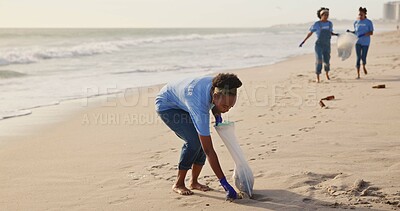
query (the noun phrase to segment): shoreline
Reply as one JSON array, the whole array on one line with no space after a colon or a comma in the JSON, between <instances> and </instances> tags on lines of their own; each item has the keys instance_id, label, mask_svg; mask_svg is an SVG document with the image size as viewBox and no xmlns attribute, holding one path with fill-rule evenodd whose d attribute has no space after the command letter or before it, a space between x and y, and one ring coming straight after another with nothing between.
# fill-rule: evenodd
<instances>
[{"instance_id":1,"label":"shoreline","mask_svg":"<svg viewBox=\"0 0 400 211\"><path fill-rule=\"evenodd\" d=\"M399 209L400 146L398 142L400 121L399 97L400 93L400 56L398 52L400 41L397 32L374 35L368 59L368 75L356 81L355 60L354 52L348 60L341 62L336 56L336 48L332 48L332 69L330 82L324 79L317 85L314 81L314 56L309 54L295 57L272 65L234 71L243 82L236 106L222 118L235 122L235 132L255 177L254 198L238 200L233 203L224 201L224 193L208 164L204 168L199 180L215 190L207 193L196 191L193 196L183 197L172 192L171 187L176 177L176 166L182 142L162 122L148 121L155 117L153 99L162 85L138 88L138 95L112 96L105 105L93 98L84 109L80 106L71 113L65 112L58 116L64 105L66 111L70 105L61 104L53 111L41 109L36 120L33 115L0 122L23 122L33 133L12 138L7 136L0 144L0 164L2 171L0 175L0 209L11 210L33 210L56 209L81 210L115 209L122 210L185 210L189 209L270 210L326 210L333 209L384 210ZM226 176L230 182L234 166L229 153L212 128L213 143ZM318 104L319 99L334 94L335 100L324 102L328 106L322 109ZM35 127L47 115L54 117L55 122ZM373 89L372 85L386 84L386 89Z\"/></svg>"},{"instance_id":2,"label":"shoreline","mask_svg":"<svg viewBox=\"0 0 400 211\"><path fill-rule=\"evenodd\" d=\"M106 98L118 98L126 93L127 90L136 90L134 91L155 87L159 87L165 85L165 82L160 84L155 84L143 86L129 87L122 91L111 93L98 94L96 95L86 97L61 100L56 103L51 103L44 105L33 106L25 109L20 109L15 112L19 113L15 116L7 116L0 120L0 128L2 129L0 133L0 139L5 138L15 139L10 136L16 135L21 136L18 134L30 135L34 133L36 129L43 129L53 123L62 122L67 120L68 115L72 115L81 110L79 104L82 104L82 101L86 101L98 106L103 103ZM281 60L274 62L270 64L253 66L249 67L215 71L212 73L203 75L212 75L221 72L232 72L253 70L254 69L267 67L281 63L297 57L313 55L308 53L297 55L293 55L285 57ZM25 128L17 129L16 128L22 126L27 117L28 121L34 121L29 119L39 119L41 126L33 130L26 130ZM55 116L47 116L47 112L56 112L60 111L67 113L60 118L56 118ZM13 131L13 133L8 134L3 131ZM11 123L12 127L7 126L7 123ZM64 109L68 111L61 111Z\"/></svg>"},{"instance_id":3,"label":"shoreline","mask_svg":"<svg viewBox=\"0 0 400 211\"><path fill-rule=\"evenodd\" d=\"M38 108L50 107L59 105L66 102L77 101L84 99L102 97L117 94L123 93L125 91L118 91L115 93L107 93L97 94L89 96L83 97L75 97L68 99L62 99L52 102L45 103L42 105L34 105L23 108L17 110L4 112L4 117L0 117L0 122L10 119L27 116L32 115L33 112ZM289 55L275 61L273 61L267 64L236 68L219 70L214 70L212 74L220 72L233 72L242 70L246 69L250 69L269 66L282 62L284 62L292 58L299 56L310 55L314 53L301 53L297 54ZM160 84L156 83L155 84L145 85L139 85L131 87L126 88L125 90L130 89L137 89L143 87L152 86L156 86ZM336 48L336 40L332 40L332 49ZM382 34L389 33L386 31L376 33L377 35ZM6 114L10 112L12 114ZM203 73L206 74L208 73Z\"/></svg>"}]
</instances>

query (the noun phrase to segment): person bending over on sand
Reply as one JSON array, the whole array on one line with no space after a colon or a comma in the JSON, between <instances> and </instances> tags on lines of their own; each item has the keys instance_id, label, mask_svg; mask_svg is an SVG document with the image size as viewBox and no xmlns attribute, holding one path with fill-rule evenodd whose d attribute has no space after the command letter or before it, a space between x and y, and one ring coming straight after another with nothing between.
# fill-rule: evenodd
<instances>
[{"instance_id":1,"label":"person bending over on sand","mask_svg":"<svg viewBox=\"0 0 400 211\"><path fill-rule=\"evenodd\" d=\"M357 75L357 79L360 79L360 61L362 60L363 64L363 68L364 74L367 74L366 63L367 65L366 60L369 47L370 43L370 36L374 34L373 33L374 29L372 21L370 20L366 17L367 11L367 9L365 8L360 7L359 10L358 18L359 19L354 22L354 31L347 30L347 32L351 32L356 34L358 36L358 40L355 47L356 49L357 60L356 61Z\"/></svg>"},{"instance_id":2,"label":"person bending over on sand","mask_svg":"<svg viewBox=\"0 0 400 211\"><path fill-rule=\"evenodd\" d=\"M330 68L330 63L331 43L330 43L332 35L338 36L339 35L333 32L333 23L328 20L329 14L329 8L322 8L317 11L317 15L320 20L316 22L311 26L310 31L307 35L303 42L299 46L300 48L315 31L317 35L317 40L315 44L316 66L316 73L317 77L316 82L320 83L320 75L322 70L323 62L326 74L326 79L330 80L329 74Z\"/></svg>"},{"instance_id":3,"label":"person bending over on sand","mask_svg":"<svg viewBox=\"0 0 400 211\"><path fill-rule=\"evenodd\" d=\"M237 96L237 90L242 84L236 75L227 73L221 73L214 77L208 76L189 78L175 82L169 83L161 89L155 100L155 104L156 110L163 122L184 142L180 156L178 168L178 176L172 190L182 195L190 195L194 193L185 186L185 178L188 170L192 168L192 176L190 182L189 188L204 191L211 190L208 186L199 183L198 178L207 157L210 165L226 192L228 199L237 199L237 194L233 187L228 183L222 170L216 153L213 147L209 126L210 118L210 109L214 116L217 124L222 122L221 114L229 111L235 104Z\"/></svg>"}]
</instances>

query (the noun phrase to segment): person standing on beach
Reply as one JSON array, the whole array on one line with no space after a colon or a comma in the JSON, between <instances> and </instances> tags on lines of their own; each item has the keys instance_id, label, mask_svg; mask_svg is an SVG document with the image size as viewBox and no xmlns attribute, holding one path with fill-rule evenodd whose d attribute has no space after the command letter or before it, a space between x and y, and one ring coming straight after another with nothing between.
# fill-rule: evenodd
<instances>
[{"instance_id":1,"label":"person standing on beach","mask_svg":"<svg viewBox=\"0 0 400 211\"><path fill-rule=\"evenodd\" d=\"M184 142L180 156L179 162L177 179L172 188L174 192L183 195L191 195L194 193L185 186L185 178L188 170L192 168L192 175L189 188L204 191L211 190L208 186L199 183L198 178L206 159L219 180L221 185L226 190L227 199L237 199L237 193L232 186L228 183L222 170L216 153L213 147L209 126L210 118L210 109L215 117L217 125L222 122L221 114L229 111L235 104L237 96L237 89L243 85L236 75L227 73L221 73L214 77L210 76L206 76L194 78L189 78L175 82L169 83L161 89L155 100L156 111L164 123Z\"/></svg>"},{"instance_id":2,"label":"person standing on beach","mask_svg":"<svg viewBox=\"0 0 400 211\"><path fill-rule=\"evenodd\" d=\"M347 32L351 32L356 34L358 38L358 40L355 47L356 49L357 60L356 61L357 75L357 79L360 79L360 63L362 59L363 65L363 69L365 76L367 73L366 64L367 64L366 60L369 47L370 43L370 36L374 34L373 33L374 29L372 21L370 20L366 17L367 11L367 9L365 8L360 7L359 10L358 18L359 19L354 22L354 31L347 30Z\"/></svg>"},{"instance_id":3,"label":"person standing on beach","mask_svg":"<svg viewBox=\"0 0 400 211\"><path fill-rule=\"evenodd\" d=\"M316 66L316 75L317 77L316 82L319 83L320 81L320 76L322 69L323 63L326 74L327 80L330 80L329 74L330 68L330 64L331 42L331 36L333 35L337 36L339 35L333 32L333 23L328 20L329 14L329 9L322 7L317 11L317 15L320 20L316 22L311 26L310 31L307 35L303 42L298 47L302 47L305 42L310 38L315 31L317 35L317 40L315 44Z\"/></svg>"}]
</instances>

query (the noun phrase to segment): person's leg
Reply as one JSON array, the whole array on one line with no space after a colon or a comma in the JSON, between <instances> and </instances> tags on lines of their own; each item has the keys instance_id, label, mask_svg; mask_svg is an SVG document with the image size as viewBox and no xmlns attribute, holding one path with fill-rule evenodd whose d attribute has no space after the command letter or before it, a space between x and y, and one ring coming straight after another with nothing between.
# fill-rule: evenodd
<instances>
[{"instance_id":1,"label":"person's leg","mask_svg":"<svg viewBox=\"0 0 400 211\"><path fill-rule=\"evenodd\" d=\"M366 61L368 51L369 47L370 46L362 46L362 57L361 57L363 64L363 69L365 74L367 74L368 73L366 67L367 62Z\"/></svg>"},{"instance_id":2,"label":"person's leg","mask_svg":"<svg viewBox=\"0 0 400 211\"><path fill-rule=\"evenodd\" d=\"M329 74L330 68L330 61L331 55L330 57L331 51L331 50L330 46L325 46L323 50L323 55L324 67L325 73L326 71L326 76L327 80L330 80Z\"/></svg>"},{"instance_id":3,"label":"person's leg","mask_svg":"<svg viewBox=\"0 0 400 211\"><path fill-rule=\"evenodd\" d=\"M193 164L192 171L192 178L190 182L191 183L190 186L191 189L195 189L203 191L208 191L212 189L209 186L205 185L204 185L198 182L198 178L202 169L203 165Z\"/></svg>"},{"instance_id":4,"label":"person's leg","mask_svg":"<svg viewBox=\"0 0 400 211\"><path fill-rule=\"evenodd\" d=\"M182 139L185 143L183 144L178 167L178 177L173 187L173 190L178 193L184 195L190 195L194 193L185 187L185 179L187 172L192 166L201 150L201 146L197 131L194 126L190 116L188 112L178 109L170 109L170 110L159 112L161 118L171 130L173 130L178 137Z\"/></svg>"},{"instance_id":5,"label":"person's leg","mask_svg":"<svg viewBox=\"0 0 400 211\"><path fill-rule=\"evenodd\" d=\"M188 170L178 170L177 179L172 188L173 191L181 195L191 195L194 193L187 188L186 189L185 182L185 178Z\"/></svg>"},{"instance_id":6,"label":"person's leg","mask_svg":"<svg viewBox=\"0 0 400 211\"><path fill-rule=\"evenodd\" d=\"M316 82L318 83L320 82L320 78L319 75L321 74L323 61L322 48L318 45L316 43L315 48L316 64L316 70L315 72L317 77Z\"/></svg>"},{"instance_id":7,"label":"person's leg","mask_svg":"<svg viewBox=\"0 0 400 211\"><path fill-rule=\"evenodd\" d=\"M159 116L163 121L179 138L183 139L184 138L180 135L184 132L180 132L182 131L181 124L185 122L182 116L183 115L185 111L177 109L172 109L168 110L159 112ZM187 172L190 168L190 166L188 166L182 165L182 160L184 160L183 155L184 154L186 154L187 148L186 142L182 147L177 176L177 178L172 188L174 192L175 192L182 195L191 195L194 193L187 188L186 189L185 183L185 179Z\"/></svg>"},{"instance_id":8,"label":"person's leg","mask_svg":"<svg viewBox=\"0 0 400 211\"><path fill-rule=\"evenodd\" d=\"M360 77L360 68L361 52L361 46L360 44L356 44L356 54L357 58L356 62L357 74L357 79L361 78Z\"/></svg>"},{"instance_id":9,"label":"person's leg","mask_svg":"<svg viewBox=\"0 0 400 211\"><path fill-rule=\"evenodd\" d=\"M211 189L208 186L200 184L198 181L198 178L202 169L202 168L204 165L206 160L206 156L202 148L200 150L192 167L192 177L190 186L192 189L196 189L204 191L207 191Z\"/></svg>"}]
</instances>

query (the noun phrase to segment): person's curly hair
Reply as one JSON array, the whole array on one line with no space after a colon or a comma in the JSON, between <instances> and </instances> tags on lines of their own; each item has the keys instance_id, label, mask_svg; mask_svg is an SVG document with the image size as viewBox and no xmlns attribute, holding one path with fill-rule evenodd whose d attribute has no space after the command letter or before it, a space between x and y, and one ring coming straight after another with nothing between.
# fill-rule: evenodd
<instances>
[{"instance_id":1,"label":"person's curly hair","mask_svg":"<svg viewBox=\"0 0 400 211\"><path fill-rule=\"evenodd\" d=\"M328 10L329 12L329 8L322 7L318 10L317 11L317 16L320 20L321 19L321 15L320 12L324 10Z\"/></svg>"},{"instance_id":2,"label":"person's curly hair","mask_svg":"<svg viewBox=\"0 0 400 211\"><path fill-rule=\"evenodd\" d=\"M221 90L232 90L232 92L226 92L230 95L236 95L236 89L242 86L242 82L240 80L235 74L229 73L219 73L218 75L214 77L212 81L212 85L213 89L217 88Z\"/></svg>"},{"instance_id":3,"label":"person's curly hair","mask_svg":"<svg viewBox=\"0 0 400 211\"><path fill-rule=\"evenodd\" d=\"M359 8L359 12L363 12L363 13L367 14L367 9L364 7L365 8L361 7Z\"/></svg>"}]
</instances>

